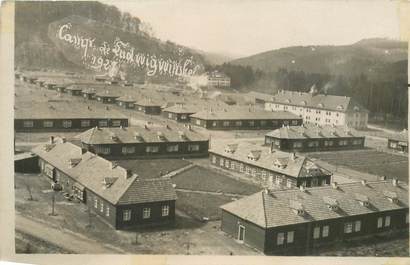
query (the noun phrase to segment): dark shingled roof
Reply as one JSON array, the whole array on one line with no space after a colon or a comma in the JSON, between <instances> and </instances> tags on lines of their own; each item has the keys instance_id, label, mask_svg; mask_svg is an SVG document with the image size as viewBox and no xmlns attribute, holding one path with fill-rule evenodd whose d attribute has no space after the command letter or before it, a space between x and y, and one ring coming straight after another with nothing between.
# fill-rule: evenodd
<instances>
[{"instance_id":1,"label":"dark shingled roof","mask_svg":"<svg viewBox=\"0 0 410 265\"><path fill-rule=\"evenodd\" d=\"M154 175L151 179L149 176L140 177L138 172L133 171L116 164L115 162L111 162L89 152L82 154L82 148L68 142L64 142L57 138L54 144L44 144L36 147L31 151L49 163L74 179L79 183L111 203L115 205L175 200L176 198L176 193L169 179L164 177L160 178ZM74 158L77 163L73 166L69 164ZM104 182L105 182L111 185L105 185Z\"/></svg>"},{"instance_id":2,"label":"dark shingled roof","mask_svg":"<svg viewBox=\"0 0 410 265\"><path fill-rule=\"evenodd\" d=\"M360 104L350 97L342 96L320 94L304 93L306 92L287 91L283 90L272 96L269 102L289 105L305 107L327 110L338 111L342 112L355 111L368 112L368 110Z\"/></svg>"},{"instance_id":3,"label":"dark shingled roof","mask_svg":"<svg viewBox=\"0 0 410 265\"><path fill-rule=\"evenodd\" d=\"M267 137L272 137L282 139L311 139L330 138L353 137L364 137L358 131L354 129L341 126L336 126L326 125L318 126L311 124L306 124L299 126L285 126L277 129L266 134Z\"/></svg>"},{"instance_id":4,"label":"dark shingled roof","mask_svg":"<svg viewBox=\"0 0 410 265\"><path fill-rule=\"evenodd\" d=\"M306 188L306 192L297 189L274 191L263 191L221 206L222 209L259 226L265 228L276 227L309 222L325 220L385 211L408 208L408 185L400 181L397 186L393 186L392 181L376 181L369 182L364 185L360 182L341 184L336 188L329 186L310 188ZM299 202L302 206L305 212L302 216L295 213L291 207L291 201ZM361 194L367 197L369 202L369 206L365 206L361 205L356 197L356 194ZM391 202L386 195L386 191L397 194L398 202ZM333 210L328 207L330 197L333 201L337 201L337 208Z\"/></svg>"}]
</instances>

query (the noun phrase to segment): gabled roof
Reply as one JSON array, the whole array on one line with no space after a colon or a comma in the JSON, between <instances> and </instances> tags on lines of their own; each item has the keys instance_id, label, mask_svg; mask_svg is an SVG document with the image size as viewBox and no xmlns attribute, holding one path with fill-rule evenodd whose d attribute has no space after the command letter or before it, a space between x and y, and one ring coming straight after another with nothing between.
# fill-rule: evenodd
<instances>
[{"instance_id":1,"label":"gabled roof","mask_svg":"<svg viewBox=\"0 0 410 265\"><path fill-rule=\"evenodd\" d=\"M294 154L280 151L275 151L271 152L270 148L265 146L261 146L244 141L236 140L212 140L212 145L209 151L211 153L217 154L225 157L231 159L256 166L270 171L274 171L282 174L296 178L310 177L320 175L330 175L331 173L320 167L304 156ZM229 148L234 144L237 146L234 152L229 152ZM250 159L248 155L252 154L257 159Z\"/></svg>"},{"instance_id":2,"label":"gabled roof","mask_svg":"<svg viewBox=\"0 0 410 265\"><path fill-rule=\"evenodd\" d=\"M201 134L192 129L183 129L169 126L155 126L147 125L146 127L142 126L136 126L120 128L92 128L76 136L84 143L89 144L106 144L129 143L138 143L143 142L147 143L170 142L202 141L207 141L208 139ZM116 137L113 139L113 134Z\"/></svg>"},{"instance_id":3,"label":"gabled roof","mask_svg":"<svg viewBox=\"0 0 410 265\"><path fill-rule=\"evenodd\" d=\"M276 94L272 96L269 102L282 104L286 104L296 106L300 106L313 108L318 109L328 110L344 112L356 111L361 112L368 112L368 110L355 100L350 97L342 96L308 93L302 92L281 90Z\"/></svg>"},{"instance_id":4,"label":"gabled roof","mask_svg":"<svg viewBox=\"0 0 410 265\"><path fill-rule=\"evenodd\" d=\"M289 119L293 119L300 120L301 118L296 115L289 112L283 111L274 112L256 109L252 109L247 107L233 107L231 108L227 108L224 110L206 110L195 113L190 117L206 120L272 120Z\"/></svg>"},{"instance_id":5,"label":"gabled roof","mask_svg":"<svg viewBox=\"0 0 410 265\"><path fill-rule=\"evenodd\" d=\"M139 99L136 103L136 105L138 105L148 107L161 107L162 105L162 103L160 103L149 98L145 98L140 100Z\"/></svg>"},{"instance_id":6,"label":"gabled roof","mask_svg":"<svg viewBox=\"0 0 410 265\"><path fill-rule=\"evenodd\" d=\"M348 128L343 126L319 125L308 124L304 124L300 126L284 126L268 133L264 136L271 137L281 139L312 139L331 138L354 137L364 137L356 130L352 128Z\"/></svg>"},{"instance_id":7,"label":"gabled roof","mask_svg":"<svg viewBox=\"0 0 410 265\"><path fill-rule=\"evenodd\" d=\"M137 101L136 99L130 96L122 96L118 98L117 97L117 101L126 102L130 102L132 103Z\"/></svg>"},{"instance_id":8,"label":"gabled roof","mask_svg":"<svg viewBox=\"0 0 410 265\"><path fill-rule=\"evenodd\" d=\"M96 96L98 97L102 97L117 98L121 96L119 94L112 91L111 91L105 90L107 91L101 91L96 93Z\"/></svg>"},{"instance_id":9,"label":"gabled roof","mask_svg":"<svg viewBox=\"0 0 410 265\"><path fill-rule=\"evenodd\" d=\"M276 227L309 222L318 221L385 211L408 208L408 188L407 184L401 182L395 187L391 181L376 181L369 182L364 186L359 182L353 183L339 184L337 189L329 186L310 188L306 188L307 192L304 192L297 189L274 191L263 191L221 206L222 209L259 226L265 228ZM295 200L301 202L305 215L299 215L292 211L291 202ZM387 199L383 194L386 190L397 194L398 202L393 202ZM360 204L357 200L355 194L361 194L367 197L369 202L368 206ZM337 209L331 209L328 206L331 201L337 202Z\"/></svg>"},{"instance_id":10,"label":"gabled roof","mask_svg":"<svg viewBox=\"0 0 410 265\"><path fill-rule=\"evenodd\" d=\"M185 114L192 114L197 112L199 108L200 107L190 105L180 104L175 104L175 105L168 107L165 108L161 111L166 112L176 113Z\"/></svg>"},{"instance_id":11,"label":"gabled roof","mask_svg":"<svg viewBox=\"0 0 410 265\"><path fill-rule=\"evenodd\" d=\"M43 144L36 147L31 151L52 165L71 177L84 186L111 203L115 205L174 200L176 199L176 194L169 179L156 177L150 178L146 176L143 178L139 177L138 172L133 172L116 164L89 152L82 153L81 147L68 142L61 142L57 141L52 150L46 151ZM77 159L82 159L75 166L71 166L69 162L72 158ZM107 180L115 180L116 181L110 181L110 185L107 185Z\"/></svg>"}]
</instances>

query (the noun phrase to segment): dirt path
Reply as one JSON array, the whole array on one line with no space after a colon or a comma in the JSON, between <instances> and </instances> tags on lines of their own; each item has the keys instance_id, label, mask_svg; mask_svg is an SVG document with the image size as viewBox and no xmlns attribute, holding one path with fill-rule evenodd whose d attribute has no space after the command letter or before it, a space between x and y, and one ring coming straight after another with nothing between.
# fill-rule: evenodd
<instances>
[{"instance_id":1,"label":"dirt path","mask_svg":"<svg viewBox=\"0 0 410 265\"><path fill-rule=\"evenodd\" d=\"M52 227L42 223L26 217L16 213L16 230L25 233L43 240L74 253L83 254L113 253L123 253L123 252L114 247L106 245L101 244L101 243L82 236L71 233L58 229Z\"/></svg>"}]
</instances>

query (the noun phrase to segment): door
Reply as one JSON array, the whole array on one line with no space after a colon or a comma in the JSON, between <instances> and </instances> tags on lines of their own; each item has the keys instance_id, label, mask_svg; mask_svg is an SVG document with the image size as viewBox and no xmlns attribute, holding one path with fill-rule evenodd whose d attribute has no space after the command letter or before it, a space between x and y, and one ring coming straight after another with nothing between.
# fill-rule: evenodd
<instances>
[{"instance_id":1,"label":"door","mask_svg":"<svg viewBox=\"0 0 410 265\"><path fill-rule=\"evenodd\" d=\"M238 240L241 242L243 242L245 237L245 227L241 225L239 225L238 234Z\"/></svg>"}]
</instances>

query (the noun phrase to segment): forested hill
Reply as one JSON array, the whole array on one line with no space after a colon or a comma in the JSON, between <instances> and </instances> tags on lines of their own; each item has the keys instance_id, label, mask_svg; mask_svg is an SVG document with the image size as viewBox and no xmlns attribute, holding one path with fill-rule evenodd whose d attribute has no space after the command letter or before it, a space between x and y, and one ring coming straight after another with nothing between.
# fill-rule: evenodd
<instances>
[{"instance_id":1,"label":"forested hill","mask_svg":"<svg viewBox=\"0 0 410 265\"><path fill-rule=\"evenodd\" d=\"M386 64L392 63L403 60L407 60L407 43L393 40L374 38L376 39L366 39L350 45L338 46L297 46L278 49L234 60L229 63L236 65L249 66L255 70L259 69L265 72L275 72L280 68L285 68L292 71L302 71L306 73L314 73L351 76L371 72L373 68L379 68Z\"/></svg>"},{"instance_id":2,"label":"forested hill","mask_svg":"<svg viewBox=\"0 0 410 265\"><path fill-rule=\"evenodd\" d=\"M65 23L69 23L74 36L82 36L96 39L95 43L106 41L112 45L119 36L122 41L129 42L140 54L160 56L165 60L181 59L181 52L185 58L193 58L198 65L206 63L203 56L191 49L168 41L164 42L152 36L149 31L143 30L146 24L138 18L133 16L128 13L119 11L115 6L111 6L94 1L36 1L30 2L16 2L15 9L15 64L20 67L43 68L53 68L63 70L83 71L87 69L76 58L75 50L70 48L68 42L61 44L64 40L58 37L58 29ZM146 70L133 73L144 75Z\"/></svg>"}]
</instances>

